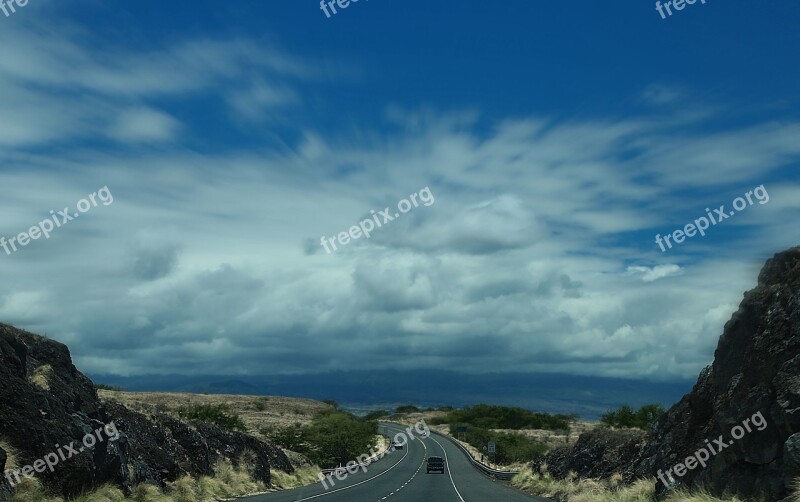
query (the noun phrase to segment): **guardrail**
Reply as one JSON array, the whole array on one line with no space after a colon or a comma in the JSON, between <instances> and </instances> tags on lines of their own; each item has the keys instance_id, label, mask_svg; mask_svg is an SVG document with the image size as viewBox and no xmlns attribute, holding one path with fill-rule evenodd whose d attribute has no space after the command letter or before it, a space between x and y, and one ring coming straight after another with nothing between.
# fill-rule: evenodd
<instances>
[{"instance_id":1,"label":"guardrail","mask_svg":"<svg viewBox=\"0 0 800 502\"><path fill-rule=\"evenodd\" d=\"M489 467L475 459L469 451L459 442L453 438L447 435L446 435L433 431L432 432L449 440L464 452L472 465L477 469L487 475L502 480L510 480L519 473L516 471L500 471Z\"/></svg>"}]
</instances>

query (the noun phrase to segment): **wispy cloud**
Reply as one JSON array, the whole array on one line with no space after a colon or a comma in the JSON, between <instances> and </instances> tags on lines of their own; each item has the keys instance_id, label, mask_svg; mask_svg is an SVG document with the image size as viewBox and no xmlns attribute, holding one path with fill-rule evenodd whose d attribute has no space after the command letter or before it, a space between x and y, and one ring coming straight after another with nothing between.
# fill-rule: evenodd
<instances>
[{"instance_id":1,"label":"wispy cloud","mask_svg":"<svg viewBox=\"0 0 800 502\"><path fill-rule=\"evenodd\" d=\"M789 230L800 213L794 184L770 187L771 202L714 235L681 247L666 264L652 239L658 229L674 228L707 206L786 173L800 159L800 124L759 119L714 128L679 111L563 117L545 113L488 118L479 105L463 110L386 106L378 127L350 123L330 130L312 118L329 83L316 83L314 63L254 39L188 39L166 46L135 50L89 43L86 35L35 35L3 30L0 45L16 47L14 56L0 60L0 145L1 235L13 235L100 185L114 190L115 204L10 257L0 256L0 318L69 343L82 370L98 372L154 372L255 373L357 368L451 367L478 372L497 369L661 378L690 377L709 361L716 340L743 291L754 284L758 261L793 241ZM320 236L330 234L428 185L436 195L436 206L408 214L368 240L358 240L333 256L312 251ZM687 96L667 86L642 90L653 103L666 104ZM274 128L271 118L296 109L299 116Z\"/></svg>"}]
</instances>

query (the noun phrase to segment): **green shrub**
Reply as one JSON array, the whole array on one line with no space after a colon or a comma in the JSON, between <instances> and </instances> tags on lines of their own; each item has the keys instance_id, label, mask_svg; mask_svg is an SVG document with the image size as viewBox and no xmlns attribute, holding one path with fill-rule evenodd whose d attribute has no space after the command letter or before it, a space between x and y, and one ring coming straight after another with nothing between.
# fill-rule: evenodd
<instances>
[{"instance_id":1,"label":"green shrub","mask_svg":"<svg viewBox=\"0 0 800 502\"><path fill-rule=\"evenodd\" d=\"M575 415L553 415L546 413L533 412L519 407L496 406L483 404L479 404L471 407L450 411L444 419L440 419L440 423L460 423L486 429L510 429L514 430L529 429L568 430L570 422L574 421Z\"/></svg>"},{"instance_id":2,"label":"green shrub","mask_svg":"<svg viewBox=\"0 0 800 502\"><path fill-rule=\"evenodd\" d=\"M98 390L116 391L120 391L124 390L121 387L108 385L104 384L94 384L95 388Z\"/></svg>"},{"instance_id":3,"label":"green shrub","mask_svg":"<svg viewBox=\"0 0 800 502\"><path fill-rule=\"evenodd\" d=\"M180 417L186 420L195 420L214 424L226 429L246 432L247 428L240 416L230 411L228 406L224 404L215 405L211 404L201 404L178 408L178 413Z\"/></svg>"},{"instance_id":4,"label":"green shrub","mask_svg":"<svg viewBox=\"0 0 800 502\"><path fill-rule=\"evenodd\" d=\"M404 413L415 413L420 411L421 410L417 407L412 405L403 405L396 408L395 412L399 414Z\"/></svg>"},{"instance_id":5,"label":"green shrub","mask_svg":"<svg viewBox=\"0 0 800 502\"><path fill-rule=\"evenodd\" d=\"M362 420L369 421L373 420L377 420L383 417L389 416L389 412L385 410L377 410L369 413L362 417Z\"/></svg>"},{"instance_id":6,"label":"green shrub","mask_svg":"<svg viewBox=\"0 0 800 502\"><path fill-rule=\"evenodd\" d=\"M637 410L626 404L615 410L610 410L601 416L601 423L607 426L618 427L638 428L646 430L651 429L656 422L666 411L662 405L658 404L651 404L643 406Z\"/></svg>"},{"instance_id":7,"label":"green shrub","mask_svg":"<svg viewBox=\"0 0 800 502\"><path fill-rule=\"evenodd\" d=\"M516 462L528 462L545 454L548 448L543 444L519 434L496 432L473 426L467 426L467 433L458 433L456 428L465 424L450 424L450 434L465 441L480 451L483 451L490 441L495 442L497 450L492 456L498 464L510 464Z\"/></svg>"},{"instance_id":8,"label":"green shrub","mask_svg":"<svg viewBox=\"0 0 800 502\"><path fill-rule=\"evenodd\" d=\"M325 467L333 467L344 464L367 452L373 447L377 433L377 422L359 419L351 414L331 409L318 413L312 420L311 424L303 427L296 423L293 427L279 428L262 428L261 433L275 443L290 450L303 454L314 464Z\"/></svg>"}]
</instances>

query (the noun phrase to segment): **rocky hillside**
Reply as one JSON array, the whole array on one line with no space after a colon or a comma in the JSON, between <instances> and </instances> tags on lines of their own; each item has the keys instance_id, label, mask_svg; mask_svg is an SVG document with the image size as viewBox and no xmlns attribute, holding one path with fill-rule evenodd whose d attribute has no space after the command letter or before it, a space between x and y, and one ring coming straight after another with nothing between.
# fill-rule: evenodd
<instances>
[{"instance_id":1,"label":"rocky hillside","mask_svg":"<svg viewBox=\"0 0 800 502\"><path fill-rule=\"evenodd\" d=\"M666 413L648 435L619 431L595 431L583 437L573 448L553 451L544 460L553 475L564 477L570 469L585 477L607 477L616 472L622 474L625 481L662 475L671 487L705 487L715 495L730 493L753 499L782 500L788 496L790 484L800 475L800 248L793 248L775 256L767 262L758 278L758 287L746 293L738 310L726 325L717 347L713 364L702 371L692 391ZM714 453L709 453L705 468L693 461L694 467L675 473L674 466L692 456L705 457L710 445ZM657 478L657 492L662 494L669 488ZM673 467L672 481L665 472Z\"/></svg>"},{"instance_id":2,"label":"rocky hillside","mask_svg":"<svg viewBox=\"0 0 800 502\"><path fill-rule=\"evenodd\" d=\"M0 443L13 447L17 466L34 465L36 461L58 452L66 453L53 469L35 475L50 489L67 497L110 482L126 489L144 481L161 486L186 474L196 476L213 474L213 467L219 459L229 459L235 466L244 458L254 479L269 483L271 467L292 473L293 469L283 452L272 444L243 433L227 431L213 425L200 424L190 425L161 413L143 414L113 403L102 404L93 383L74 367L68 348L62 344L0 323ZM91 448L77 449L87 435L110 425L120 434L114 442L106 435ZM0 501L8 499L11 491L7 478L0 479ZM7 452L0 446L0 472L7 468ZM63 449L75 442L75 454Z\"/></svg>"}]
</instances>

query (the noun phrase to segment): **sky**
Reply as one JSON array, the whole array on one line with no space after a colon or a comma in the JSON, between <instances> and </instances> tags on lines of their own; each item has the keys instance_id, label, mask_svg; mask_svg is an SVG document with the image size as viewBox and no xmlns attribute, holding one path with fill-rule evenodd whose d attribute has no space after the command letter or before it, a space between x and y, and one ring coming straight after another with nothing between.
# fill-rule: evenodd
<instances>
[{"instance_id":1,"label":"sky","mask_svg":"<svg viewBox=\"0 0 800 502\"><path fill-rule=\"evenodd\" d=\"M664 381L690 379L711 361L719 336L767 257L800 242L796 221L800 215L800 70L797 65L799 3L782 0L705 0L662 18L652 2L559 2L447 0L361 0L328 16L314 0L122 2L33 0L0 19L0 236L18 245L0 253L0 320L68 344L79 370L97 374L284 374L366 369L550 372ZM684 240L670 234L722 207L727 218ZM364 221L381 221L368 238L350 228ZM656 234L683 241L658 245Z\"/></svg>"}]
</instances>

